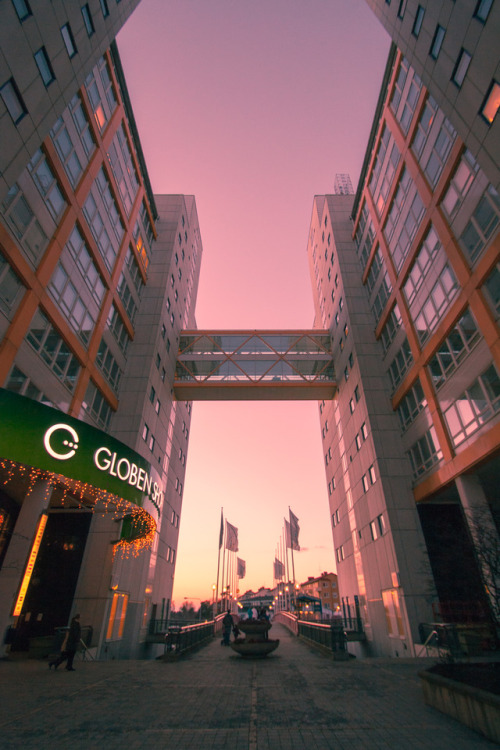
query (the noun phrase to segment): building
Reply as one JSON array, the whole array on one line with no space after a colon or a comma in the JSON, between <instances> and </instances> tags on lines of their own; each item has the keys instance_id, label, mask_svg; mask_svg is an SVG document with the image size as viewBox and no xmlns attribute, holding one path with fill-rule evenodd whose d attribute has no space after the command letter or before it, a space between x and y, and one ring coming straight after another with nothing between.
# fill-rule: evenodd
<instances>
[{"instance_id":1,"label":"building","mask_svg":"<svg viewBox=\"0 0 500 750\"><path fill-rule=\"evenodd\" d=\"M272 607L274 599L272 590L265 587L261 587L255 592L249 590L247 591L239 597L239 604L243 613L250 608L255 607L257 610L263 607L268 608Z\"/></svg>"},{"instance_id":2,"label":"building","mask_svg":"<svg viewBox=\"0 0 500 750\"><path fill-rule=\"evenodd\" d=\"M172 388L180 330L196 326L194 314L202 249L195 199L191 196L153 196L116 46L111 39L138 2L30 4L17 1L2 4L0 30L3 55L0 76L0 129L2 141L2 174L0 204L0 374L2 418L0 429L0 633L13 624L13 648L26 649L33 638L49 636L77 610L100 659L153 655L149 623L167 618L171 599L191 416L191 403L173 401Z\"/></svg>"},{"instance_id":3,"label":"building","mask_svg":"<svg viewBox=\"0 0 500 750\"><path fill-rule=\"evenodd\" d=\"M308 577L307 581L300 584L300 592L316 598L321 599L322 611L323 616L336 611L340 606L340 602L337 579L336 573L327 573L326 571L317 577Z\"/></svg>"},{"instance_id":4,"label":"building","mask_svg":"<svg viewBox=\"0 0 500 750\"><path fill-rule=\"evenodd\" d=\"M496 115L500 102L500 62L498 52L498 36L500 28L500 8L495 0L464 0L460 2L424 0L365 0L371 8L426 89L438 103L444 114L452 123L460 139L466 143L477 162L497 191L500 191L500 121Z\"/></svg>"},{"instance_id":5,"label":"building","mask_svg":"<svg viewBox=\"0 0 500 750\"><path fill-rule=\"evenodd\" d=\"M464 140L454 120L420 78L407 57L394 45L391 49L357 194L315 197L308 244L317 326L331 329L339 393L336 401L319 403L333 536L342 609L365 620L366 653L393 655L414 654L421 622L464 622L489 638L493 620L498 618L498 579L490 555L498 546L498 495L500 439L499 260L500 199L494 185L495 169L488 174L478 161L490 138L486 135L481 146L470 132ZM475 14L462 11L462 28L478 25L479 2ZM497 4L481 23L481 36L498 17ZM467 86L467 70L455 86Z\"/></svg>"}]
</instances>

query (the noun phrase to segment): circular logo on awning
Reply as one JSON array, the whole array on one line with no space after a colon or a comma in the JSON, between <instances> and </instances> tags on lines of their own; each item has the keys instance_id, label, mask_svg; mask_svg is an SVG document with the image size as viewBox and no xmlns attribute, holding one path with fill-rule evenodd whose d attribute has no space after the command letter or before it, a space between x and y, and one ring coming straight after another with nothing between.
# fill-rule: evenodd
<instances>
[{"instance_id":1,"label":"circular logo on awning","mask_svg":"<svg viewBox=\"0 0 500 750\"><path fill-rule=\"evenodd\" d=\"M58 460L68 460L74 456L79 446L79 437L74 428L69 425L63 423L59 423L50 427L46 432L44 436L44 447L49 455ZM62 440L62 444L67 450L64 452L60 452L54 448L51 443L51 439L55 433L62 430L69 434L71 441L67 437Z\"/></svg>"}]
</instances>

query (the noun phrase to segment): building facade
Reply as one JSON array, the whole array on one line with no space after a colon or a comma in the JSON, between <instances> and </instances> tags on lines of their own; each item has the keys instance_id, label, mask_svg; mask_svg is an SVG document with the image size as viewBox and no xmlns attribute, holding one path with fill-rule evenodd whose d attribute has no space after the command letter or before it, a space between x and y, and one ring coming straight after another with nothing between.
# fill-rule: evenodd
<instances>
[{"instance_id":1,"label":"building facade","mask_svg":"<svg viewBox=\"0 0 500 750\"><path fill-rule=\"evenodd\" d=\"M336 573L327 573L325 570L319 577L308 577L307 581L300 584L300 592L313 597L321 599L322 608L322 616L325 617L330 615L340 609L341 604L339 595L337 577Z\"/></svg>"},{"instance_id":2,"label":"building facade","mask_svg":"<svg viewBox=\"0 0 500 750\"><path fill-rule=\"evenodd\" d=\"M457 3L451 0L365 0L426 88L452 123L458 135L467 145L477 162L497 191L500 191L500 121L496 115L500 102L500 62L498 52L498 37L500 30L500 7L495 0L463 0Z\"/></svg>"},{"instance_id":3,"label":"building facade","mask_svg":"<svg viewBox=\"0 0 500 750\"><path fill-rule=\"evenodd\" d=\"M191 403L173 401L172 387L180 330L196 326L194 314L202 250L195 200L192 196L153 196L115 42L108 43L137 2L67 3L31 6L24 2L3 3L1 34L27 37L2 69L0 126L3 134L14 129L20 148L2 149L2 159L12 157L1 175L5 181L0 206L0 381L2 402L0 520L0 630L14 625L12 648L26 649L34 637L49 636L78 610L100 659L151 655L149 622L167 619L171 599L191 416Z\"/></svg>"},{"instance_id":4,"label":"building facade","mask_svg":"<svg viewBox=\"0 0 500 750\"><path fill-rule=\"evenodd\" d=\"M498 500L500 425L499 295L500 291L499 243L500 201L495 187L452 122L402 52L392 46L357 195L320 196L315 198L308 247L318 327L331 327L339 391L338 401L319 404L333 535L342 607L358 610L365 622L366 652L393 655L413 654L420 639L420 622L464 622L488 634L498 615L498 580L492 557L498 546Z\"/></svg>"}]
</instances>

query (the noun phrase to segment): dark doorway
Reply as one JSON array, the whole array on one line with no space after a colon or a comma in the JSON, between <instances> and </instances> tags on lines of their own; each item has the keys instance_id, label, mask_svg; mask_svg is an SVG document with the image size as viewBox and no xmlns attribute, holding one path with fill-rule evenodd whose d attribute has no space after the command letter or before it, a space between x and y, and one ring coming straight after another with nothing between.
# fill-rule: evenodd
<instances>
[{"instance_id":1,"label":"dark doorway","mask_svg":"<svg viewBox=\"0 0 500 750\"><path fill-rule=\"evenodd\" d=\"M67 625L73 600L92 515L90 512L80 512L74 511L50 513L21 615L19 619L13 650L24 650L28 648L30 637L54 635L55 628Z\"/></svg>"},{"instance_id":2,"label":"dark doorway","mask_svg":"<svg viewBox=\"0 0 500 750\"><path fill-rule=\"evenodd\" d=\"M489 605L486 598L481 577L461 505L454 503L430 503L418 505L418 509L440 605L435 608L436 621L453 622L482 622L490 620Z\"/></svg>"}]
</instances>

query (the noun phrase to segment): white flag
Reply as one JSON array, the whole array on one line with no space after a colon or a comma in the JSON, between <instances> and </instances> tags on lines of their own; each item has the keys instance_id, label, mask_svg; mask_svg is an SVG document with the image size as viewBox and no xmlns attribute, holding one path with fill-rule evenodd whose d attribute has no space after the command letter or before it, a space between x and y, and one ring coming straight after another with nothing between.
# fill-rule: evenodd
<instances>
[{"instance_id":1,"label":"white flag","mask_svg":"<svg viewBox=\"0 0 500 750\"><path fill-rule=\"evenodd\" d=\"M225 548L231 551L236 552L238 551L238 529L226 521L226 539Z\"/></svg>"},{"instance_id":2,"label":"white flag","mask_svg":"<svg viewBox=\"0 0 500 750\"><path fill-rule=\"evenodd\" d=\"M299 533L300 529L297 518L290 509L289 513L290 517L290 546L292 550L300 551L299 537Z\"/></svg>"}]
</instances>

